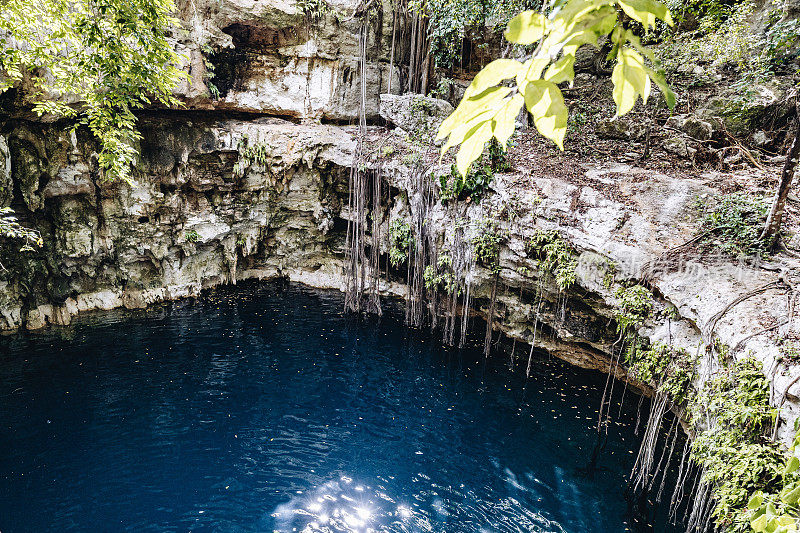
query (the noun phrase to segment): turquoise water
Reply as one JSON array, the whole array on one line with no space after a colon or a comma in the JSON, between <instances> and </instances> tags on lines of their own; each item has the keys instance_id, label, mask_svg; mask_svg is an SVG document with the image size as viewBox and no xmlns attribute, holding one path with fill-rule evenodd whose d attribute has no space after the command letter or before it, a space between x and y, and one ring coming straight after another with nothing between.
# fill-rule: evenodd
<instances>
[{"instance_id":1,"label":"turquoise water","mask_svg":"<svg viewBox=\"0 0 800 533\"><path fill-rule=\"evenodd\" d=\"M629 392L593 476L585 472L596 438L596 414L606 376L578 369L538 354L528 381L519 369L510 372L505 355L484 360L479 349L445 350L430 334L406 330L399 318L359 319L342 315L342 295L281 284L248 284L195 302L185 301L145 311L100 313L84 317L71 327L0 338L0 532L28 531L488 531L617 532L650 529L632 518L623 493L639 442L633 433L639 399Z\"/></svg>"}]
</instances>

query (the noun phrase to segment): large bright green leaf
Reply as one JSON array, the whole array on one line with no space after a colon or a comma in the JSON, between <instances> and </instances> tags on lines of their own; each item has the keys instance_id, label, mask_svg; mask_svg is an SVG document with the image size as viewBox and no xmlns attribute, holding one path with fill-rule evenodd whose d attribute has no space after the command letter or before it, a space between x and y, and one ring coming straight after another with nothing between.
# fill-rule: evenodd
<instances>
[{"instance_id":1,"label":"large bright green leaf","mask_svg":"<svg viewBox=\"0 0 800 533\"><path fill-rule=\"evenodd\" d=\"M517 83L518 89L522 94L524 92L527 81L533 81L541 78L542 71L547 67L551 60L549 56L543 57L534 57L525 63L523 68L517 76Z\"/></svg>"},{"instance_id":2,"label":"large bright green leaf","mask_svg":"<svg viewBox=\"0 0 800 533\"><path fill-rule=\"evenodd\" d=\"M656 0L618 0L618 3L625 13L634 20L639 22L647 28L654 27L657 20L662 20L672 27L673 21L669 11L665 4Z\"/></svg>"},{"instance_id":3,"label":"large bright green leaf","mask_svg":"<svg viewBox=\"0 0 800 533\"><path fill-rule=\"evenodd\" d=\"M766 515L762 515L752 521L751 522L751 526L753 530L757 532L761 532L765 531L767 525L768 519Z\"/></svg>"},{"instance_id":4,"label":"large bright green leaf","mask_svg":"<svg viewBox=\"0 0 800 533\"><path fill-rule=\"evenodd\" d=\"M465 92L464 97L469 99L474 95L480 94L488 88L496 85L503 80L516 77L519 72L523 68L523 64L518 61L511 59L497 59L485 66L475 77Z\"/></svg>"},{"instance_id":5,"label":"large bright green leaf","mask_svg":"<svg viewBox=\"0 0 800 533\"><path fill-rule=\"evenodd\" d=\"M749 500L747 505L748 509L753 510L760 508L764 500L764 496L762 492L757 492L751 496Z\"/></svg>"},{"instance_id":6,"label":"large bright green leaf","mask_svg":"<svg viewBox=\"0 0 800 533\"><path fill-rule=\"evenodd\" d=\"M800 484L786 494L781 496L781 500L788 505L796 505L800 499Z\"/></svg>"},{"instance_id":7,"label":"large bright green leaf","mask_svg":"<svg viewBox=\"0 0 800 533\"><path fill-rule=\"evenodd\" d=\"M491 87L486 89L481 93L467 98L463 98L456 110L446 119L441 124L437 134L437 140L445 137L451 133L456 127L469 121L476 116L489 109L495 109L500 107L500 102L511 92L511 88L505 87Z\"/></svg>"},{"instance_id":8,"label":"large bright green leaf","mask_svg":"<svg viewBox=\"0 0 800 533\"><path fill-rule=\"evenodd\" d=\"M796 471L800 466L800 460L797 456L792 456L786 463L783 473L784 476Z\"/></svg>"},{"instance_id":9,"label":"large bright green leaf","mask_svg":"<svg viewBox=\"0 0 800 533\"><path fill-rule=\"evenodd\" d=\"M510 42L525 45L536 43L544 36L547 26L547 20L541 13L534 11L523 11L509 21L504 36Z\"/></svg>"},{"instance_id":10,"label":"large bright green leaf","mask_svg":"<svg viewBox=\"0 0 800 533\"><path fill-rule=\"evenodd\" d=\"M663 95L669 108L672 109L676 106L676 96L675 94L666 82L664 74L662 71L657 72L651 69L645 68L649 76L656 84Z\"/></svg>"},{"instance_id":11,"label":"large bright green leaf","mask_svg":"<svg viewBox=\"0 0 800 533\"><path fill-rule=\"evenodd\" d=\"M630 112L640 95L645 103L650 95L651 81L645 68L642 56L632 48L622 47L618 50L617 63L612 73L612 81L614 85L613 97L617 107L617 115L620 116Z\"/></svg>"},{"instance_id":12,"label":"large bright green leaf","mask_svg":"<svg viewBox=\"0 0 800 533\"><path fill-rule=\"evenodd\" d=\"M501 145L505 148L509 139L514 131L516 118L524 102L523 96L518 93L508 100L496 115L493 120L493 135Z\"/></svg>"},{"instance_id":13,"label":"large bright green leaf","mask_svg":"<svg viewBox=\"0 0 800 533\"><path fill-rule=\"evenodd\" d=\"M490 122L483 122L470 130L467 134L456 157L456 165L458 170L462 176L466 176L470 166L473 161L480 157L484 149L485 143L491 139L493 134L492 127Z\"/></svg>"},{"instance_id":14,"label":"large bright green leaf","mask_svg":"<svg viewBox=\"0 0 800 533\"><path fill-rule=\"evenodd\" d=\"M446 142L441 149L441 154L446 153L448 149L463 142L464 139L469 131L478 124L491 120L497 112L495 109L488 109L471 118L468 122L459 125L451 132Z\"/></svg>"},{"instance_id":15,"label":"large bright green leaf","mask_svg":"<svg viewBox=\"0 0 800 533\"><path fill-rule=\"evenodd\" d=\"M561 92L554 83L541 80L535 80L528 83L525 90L525 104L532 116L538 131L545 137L553 141L562 149L567 127L568 112Z\"/></svg>"},{"instance_id":16,"label":"large bright green leaf","mask_svg":"<svg viewBox=\"0 0 800 533\"><path fill-rule=\"evenodd\" d=\"M559 60L549 66L544 75L544 79L553 83L558 84L567 81L571 83L575 75L574 70L575 56L570 54L571 55L565 55Z\"/></svg>"}]
</instances>

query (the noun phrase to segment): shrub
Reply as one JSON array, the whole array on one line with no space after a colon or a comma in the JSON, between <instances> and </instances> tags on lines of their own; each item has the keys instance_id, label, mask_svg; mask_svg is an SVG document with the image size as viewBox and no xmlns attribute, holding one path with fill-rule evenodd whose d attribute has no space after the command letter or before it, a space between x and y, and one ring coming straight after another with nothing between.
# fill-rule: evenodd
<instances>
[{"instance_id":1,"label":"shrub","mask_svg":"<svg viewBox=\"0 0 800 533\"><path fill-rule=\"evenodd\" d=\"M703 217L701 231L713 230L703 241L727 254L738 256L766 255L767 251L765 244L759 239L761 231L766 220L769 207L768 202L765 198L746 193L734 193L721 198L711 210L707 210Z\"/></svg>"}]
</instances>

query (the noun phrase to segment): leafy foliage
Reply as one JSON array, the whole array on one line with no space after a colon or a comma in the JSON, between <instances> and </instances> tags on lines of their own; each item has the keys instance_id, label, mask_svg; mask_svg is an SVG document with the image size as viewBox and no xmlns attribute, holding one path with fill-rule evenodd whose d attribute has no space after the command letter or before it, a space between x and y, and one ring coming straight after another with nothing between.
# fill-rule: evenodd
<instances>
[{"instance_id":1,"label":"leafy foliage","mask_svg":"<svg viewBox=\"0 0 800 533\"><path fill-rule=\"evenodd\" d=\"M78 124L86 125L100 143L99 163L107 179L130 180L130 169L137 156L135 145L141 136L135 129L136 118L133 111L155 100L165 105L179 104L171 93L182 74L175 65L179 59L168 39L171 26L179 22L170 15L176 9L172 0L45 0L34 2L27 0L5 0L0 21L0 93L15 86L25 90L36 113L76 119Z\"/></svg>"},{"instance_id":2,"label":"leafy foliage","mask_svg":"<svg viewBox=\"0 0 800 533\"><path fill-rule=\"evenodd\" d=\"M561 290L567 290L575 283L576 279L575 271L577 266L577 259L572 249L556 230L550 231L537 230L527 245L527 251L537 258L537 266L540 271L550 273Z\"/></svg>"},{"instance_id":3,"label":"leafy foliage","mask_svg":"<svg viewBox=\"0 0 800 533\"><path fill-rule=\"evenodd\" d=\"M619 288L615 293L615 297L618 301L618 306L616 310L615 317L617 324L617 329L619 333L626 333L634 332L642 326L647 318L651 315L653 307L652 295L648 289L640 285L636 285L626 288Z\"/></svg>"},{"instance_id":4,"label":"leafy foliage","mask_svg":"<svg viewBox=\"0 0 800 533\"><path fill-rule=\"evenodd\" d=\"M750 495L758 490L775 488L781 472L782 456L779 447L765 436L777 413L769 404L769 384L757 359L749 357L735 362L717 374L692 401L690 408L695 425L706 428L699 433L692 444L691 458L703 467L703 481L714 487L715 504L713 516L719 528L728 531L746 531L749 527L747 505Z\"/></svg>"},{"instance_id":5,"label":"leafy foliage","mask_svg":"<svg viewBox=\"0 0 800 533\"><path fill-rule=\"evenodd\" d=\"M661 392L665 393L675 404L682 404L687 398L695 372L696 365L694 360L684 349L676 349L663 343L659 343L644 349L636 343L631 343L626 353L626 364L635 378L654 387Z\"/></svg>"},{"instance_id":6,"label":"leafy foliage","mask_svg":"<svg viewBox=\"0 0 800 533\"><path fill-rule=\"evenodd\" d=\"M446 293L451 295L460 291L455 277L452 271L452 260L448 252L444 252L438 258L436 266L432 265L427 265L423 273L423 279L426 290L434 292L440 288L444 289Z\"/></svg>"},{"instance_id":7,"label":"leafy foliage","mask_svg":"<svg viewBox=\"0 0 800 533\"><path fill-rule=\"evenodd\" d=\"M431 54L437 67L447 69L457 66L460 60L462 43L470 30L478 30L488 26L490 31L503 27L510 18L524 8L524 2L520 0L502 0L494 2L486 2L478 0L412 0L409 4L410 9L428 16L428 33L431 43Z\"/></svg>"},{"instance_id":8,"label":"leafy foliage","mask_svg":"<svg viewBox=\"0 0 800 533\"><path fill-rule=\"evenodd\" d=\"M458 171L456 165L451 165L450 175L439 175L440 197L443 201L454 199L469 199L469 201L479 201L493 180L495 172L502 172L511 169L506 152L497 142L493 141L488 144L488 150L483 154L479 165L473 168L463 177Z\"/></svg>"},{"instance_id":9,"label":"leafy foliage","mask_svg":"<svg viewBox=\"0 0 800 533\"><path fill-rule=\"evenodd\" d=\"M0 207L0 236L12 239L21 240L23 243L20 251L32 251L36 247L41 247L43 243L42 237L38 231L29 229L22 226L18 221L11 208L5 207Z\"/></svg>"},{"instance_id":10,"label":"leafy foliage","mask_svg":"<svg viewBox=\"0 0 800 533\"><path fill-rule=\"evenodd\" d=\"M233 174L238 177L242 177L251 166L255 164L264 168L272 156L270 148L264 144L258 143L250 145L248 137L244 135L237 145L238 155L238 159L233 168Z\"/></svg>"},{"instance_id":11,"label":"leafy foliage","mask_svg":"<svg viewBox=\"0 0 800 533\"><path fill-rule=\"evenodd\" d=\"M185 234L185 240L190 243L194 243L198 242L200 237L197 231L193 230L188 230Z\"/></svg>"},{"instance_id":12,"label":"leafy foliage","mask_svg":"<svg viewBox=\"0 0 800 533\"><path fill-rule=\"evenodd\" d=\"M769 207L768 202L765 198L745 193L735 193L722 197L715 206L704 214L701 227L701 231L716 230L702 240L718 248L725 253L735 256L744 256L762 255L766 253L767 249L760 237L761 230L767 217Z\"/></svg>"},{"instance_id":13,"label":"leafy foliage","mask_svg":"<svg viewBox=\"0 0 800 533\"><path fill-rule=\"evenodd\" d=\"M452 146L461 145L455 158L459 173L465 176L470 166L483 152L484 144L494 137L504 148L514 131L516 117L524 104L533 117L535 125L541 134L562 148L567 126L568 111L558 84L574 80L575 54L580 46L587 44L597 45L599 37L610 35L613 48L610 55L617 61L612 74L614 85L613 95L619 116L630 111L639 97L646 102L650 94L652 81L659 86L669 106L673 108L675 98L658 69L654 54L640 43L640 39L623 24L619 12L649 29L659 20L672 24L671 16L665 5L655 0L567 0L561 3L546 16L536 11L524 11L509 21L505 34L508 41L521 45L537 45L532 55L525 63L511 59L498 59L488 64L473 80L455 111L440 126L437 139L448 139L441 149L444 154ZM505 86L506 80L515 80L513 86ZM646 60L655 66L648 66Z\"/></svg>"},{"instance_id":14,"label":"leafy foliage","mask_svg":"<svg viewBox=\"0 0 800 533\"><path fill-rule=\"evenodd\" d=\"M396 267L408 260L409 251L414 247L414 240L412 230L408 221L399 218L392 220L389 229L389 259L392 266Z\"/></svg>"},{"instance_id":15,"label":"leafy foliage","mask_svg":"<svg viewBox=\"0 0 800 533\"><path fill-rule=\"evenodd\" d=\"M798 522L800 518L800 460L797 455L797 448L800 443L800 432L797 432L790 447L791 454L786 459L780 474L780 489L775 493L766 494L759 490L749 498L747 508L751 511L750 518L750 524L753 530L758 533L794 533L798 531ZM797 422L795 426L797 430Z\"/></svg>"},{"instance_id":16,"label":"leafy foliage","mask_svg":"<svg viewBox=\"0 0 800 533\"><path fill-rule=\"evenodd\" d=\"M487 219L481 221L476 234L472 240L476 259L484 266L496 274L501 270L499 258L500 252L500 246L506 236L498 229L497 222Z\"/></svg>"}]
</instances>

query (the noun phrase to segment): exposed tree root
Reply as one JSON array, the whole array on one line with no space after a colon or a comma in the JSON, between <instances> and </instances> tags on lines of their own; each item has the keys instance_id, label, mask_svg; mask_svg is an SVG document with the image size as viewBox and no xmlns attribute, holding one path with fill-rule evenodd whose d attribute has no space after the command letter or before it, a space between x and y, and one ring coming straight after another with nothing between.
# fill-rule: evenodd
<instances>
[{"instance_id":1,"label":"exposed tree root","mask_svg":"<svg viewBox=\"0 0 800 533\"><path fill-rule=\"evenodd\" d=\"M720 311L709 319L704 328L703 335L705 343L710 343L713 338L714 331L718 322L727 312L740 303L752 297L772 289L792 289L782 277L781 279L765 284L738 297L728 304Z\"/></svg>"}]
</instances>

